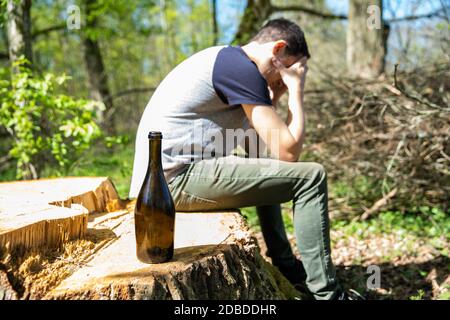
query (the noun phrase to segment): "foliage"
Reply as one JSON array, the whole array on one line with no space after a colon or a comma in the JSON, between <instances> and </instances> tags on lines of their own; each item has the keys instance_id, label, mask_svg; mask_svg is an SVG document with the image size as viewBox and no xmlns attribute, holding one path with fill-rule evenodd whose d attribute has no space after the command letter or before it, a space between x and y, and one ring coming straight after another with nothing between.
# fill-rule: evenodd
<instances>
[{"instance_id":1,"label":"foliage","mask_svg":"<svg viewBox=\"0 0 450 320\"><path fill-rule=\"evenodd\" d=\"M450 286L448 285L444 288L448 291L445 291L439 295L437 299L440 300L450 300Z\"/></svg>"},{"instance_id":2,"label":"foliage","mask_svg":"<svg viewBox=\"0 0 450 320\"><path fill-rule=\"evenodd\" d=\"M92 148L86 152L86 155L70 173L73 176L107 176L111 178L121 198L127 198L131 179L134 153L134 143L131 143L127 137L123 136L119 145L116 140L110 149L107 145L105 146L109 148L99 148L101 147ZM50 176L54 173L50 170L45 172L46 176Z\"/></svg>"},{"instance_id":3,"label":"foliage","mask_svg":"<svg viewBox=\"0 0 450 320\"><path fill-rule=\"evenodd\" d=\"M422 300L425 294L424 290L420 289L419 291L418 289L417 295L412 296L411 295L410 300Z\"/></svg>"},{"instance_id":4,"label":"foliage","mask_svg":"<svg viewBox=\"0 0 450 320\"><path fill-rule=\"evenodd\" d=\"M351 221L347 220L336 220L332 221L332 228L336 228L341 230L348 235L356 235L360 237L364 237L370 234L384 234L395 233L416 235L425 238L431 238L443 236L450 240L450 215L439 208L435 207L421 206L423 207L412 207L409 213L403 213L399 211L386 211L381 213L375 218L365 221L361 221L355 220Z\"/></svg>"},{"instance_id":5,"label":"foliage","mask_svg":"<svg viewBox=\"0 0 450 320\"><path fill-rule=\"evenodd\" d=\"M383 78L365 81L332 75L325 69L317 70L322 79L305 98L305 104L312 107L308 115L307 132L311 132L305 146L308 161L316 161L324 165L327 169L331 193L330 197L332 210L342 216L353 217L369 211L379 201L395 190L394 195L386 200L383 210L389 209L407 212L413 205L444 206L448 199L449 186L448 182L450 158L450 146L448 136L449 115L447 85L450 74L447 63L443 61L412 72L404 72L396 76L399 85L409 96L402 93L398 88L393 75L387 73Z\"/></svg>"},{"instance_id":6,"label":"foliage","mask_svg":"<svg viewBox=\"0 0 450 320\"><path fill-rule=\"evenodd\" d=\"M95 122L96 112L103 107L100 103L84 99L77 100L69 96L56 92L67 81L68 77L64 75L59 76L49 73L41 76L24 66L25 60L21 59L14 65L20 71L10 74L4 68L1 72L0 91L1 108L0 113L0 126L4 127L11 137L9 155L17 161L17 178L23 178L36 177L44 167L56 165L56 172L63 174L67 173L71 167L92 144L103 135Z\"/></svg>"},{"instance_id":7,"label":"foliage","mask_svg":"<svg viewBox=\"0 0 450 320\"><path fill-rule=\"evenodd\" d=\"M331 228L341 231L348 236L356 236L363 238L372 235L378 235L395 233L400 235L405 234L414 235L419 237L432 239L442 236L450 241L450 215L438 207L420 206L422 207L412 207L409 212L405 213L398 211L385 211L380 213L377 217L365 221L342 219L331 219ZM247 207L240 210L248 222L250 226L256 230L260 230L257 214L254 207ZM294 231L291 210L283 205L283 210L282 215L287 233L293 233ZM440 247L441 241L434 241L433 245Z\"/></svg>"},{"instance_id":8,"label":"foliage","mask_svg":"<svg viewBox=\"0 0 450 320\"><path fill-rule=\"evenodd\" d=\"M244 208L241 208L241 213L246 220L250 227L258 231L260 230L259 224L259 220L256 212L256 208L254 207L248 207Z\"/></svg>"},{"instance_id":9,"label":"foliage","mask_svg":"<svg viewBox=\"0 0 450 320\"><path fill-rule=\"evenodd\" d=\"M7 0L0 0L0 27L1 27L5 24L6 20L6 12Z\"/></svg>"}]
</instances>

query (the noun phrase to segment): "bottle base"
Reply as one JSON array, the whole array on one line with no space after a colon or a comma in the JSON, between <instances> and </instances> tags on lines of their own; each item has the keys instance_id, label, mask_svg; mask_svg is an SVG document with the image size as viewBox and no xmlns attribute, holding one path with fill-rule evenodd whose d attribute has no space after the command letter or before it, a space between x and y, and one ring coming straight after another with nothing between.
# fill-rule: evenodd
<instances>
[{"instance_id":1,"label":"bottle base","mask_svg":"<svg viewBox=\"0 0 450 320\"><path fill-rule=\"evenodd\" d=\"M168 262L173 259L173 248L167 248L153 247L145 250L141 250L137 252L137 257L141 262L149 264L156 264Z\"/></svg>"}]
</instances>

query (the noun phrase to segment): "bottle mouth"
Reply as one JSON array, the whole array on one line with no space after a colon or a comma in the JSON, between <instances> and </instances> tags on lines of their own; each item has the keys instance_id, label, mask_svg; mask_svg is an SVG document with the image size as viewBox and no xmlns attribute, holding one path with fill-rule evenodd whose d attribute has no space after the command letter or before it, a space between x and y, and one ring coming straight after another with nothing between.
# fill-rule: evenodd
<instances>
[{"instance_id":1,"label":"bottle mouth","mask_svg":"<svg viewBox=\"0 0 450 320\"><path fill-rule=\"evenodd\" d=\"M148 138L151 139L162 139L162 133L158 131L150 131L148 134Z\"/></svg>"}]
</instances>

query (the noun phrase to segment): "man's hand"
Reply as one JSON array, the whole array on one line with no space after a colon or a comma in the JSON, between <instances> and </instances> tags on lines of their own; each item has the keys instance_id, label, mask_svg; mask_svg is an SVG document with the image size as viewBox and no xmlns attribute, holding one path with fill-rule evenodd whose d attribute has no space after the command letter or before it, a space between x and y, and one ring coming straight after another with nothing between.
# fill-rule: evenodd
<instances>
[{"instance_id":1,"label":"man's hand","mask_svg":"<svg viewBox=\"0 0 450 320\"><path fill-rule=\"evenodd\" d=\"M306 56L299 61L288 68L285 67L280 60L279 61L276 57L272 59L275 66L279 72L281 76L282 80L287 87L290 93L299 90L303 93L306 80L306 75L308 71L307 60Z\"/></svg>"},{"instance_id":2,"label":"man's hand","mask_svg":"<svg viewBox=\"0 0 450 320\"><path fill-rule=\"evenodd\" d=\"M272 101L272 105L276 108L280 98L286 92L288 88L287 87L282 80L280 80L276 82L269 85L269 89L270 95Z\"/></svg>"},{"instance_id":3,"label":"man's hand","mask_svg":"<svg viewBox=\"0 0 450 320\"><path fill-rule=\"evenodd\" d=\"M286 91L286 88L289 90L288 116L285 122L281 119L274 109L266 106L242 104L243 109L251 124L256 130L273 155L274 155L280 160L293 162L297 161L302 150L305 133L305 116L303 108L303 91L306 78L307 68L306 63L307 59L305 57L287 69L279 60L274 60L274 64L280 72L282 83L287 87L282 90L275 90L272 85L270 89L273 93L272 100ZM277 136L276 140L272 135L263 134L269 130Z\"/></svg>"}]
</instances>

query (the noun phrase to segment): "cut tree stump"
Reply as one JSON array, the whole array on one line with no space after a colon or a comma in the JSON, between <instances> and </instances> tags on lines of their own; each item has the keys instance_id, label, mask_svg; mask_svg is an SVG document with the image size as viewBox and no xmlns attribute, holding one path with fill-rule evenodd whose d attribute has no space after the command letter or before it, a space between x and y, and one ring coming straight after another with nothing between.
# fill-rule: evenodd
<instances>
[{"instance_id":1,"label":"cut tree stump","mask_svg":"<svg viewBox=\"0 0 450 320\"><path fill-rule=\"evenodd\" d=\"M81 238L85 235L87 229L88 213L110 211L120 206L120 201L117 193L111 181L106 178L99 178L82 177L76 178L49 179L0 183L0 251L11 251L19 247L23 249L37 248L44 245L51 248L60 247L65 241Z\"/></svg>"},{"instance_id":2,"label":"cut tree stump","mask_svg":"<svg viewBox=\"0 0 450 320\"><path fill-rule=\"evenodd\" d=\"M88 217L84 239L63 243L62 250L50 252L46 246L37 251L29 251L20 259L14 259L7 265L8 275L20 293L18 298L25 299L293 299L302 297L277 270L261 256L257 242L239 211L177 213L175 227L175 252L172 260L162 264L144 264L136 258L134 223L134 203L130 202L119 210L122 204L111 182L105 182L104 178L83 178L82 180L70 179L45 180L44 192L18 184L17 188L23 199L29 199L28 193L41 201L35 206L49 204L59 210L68 210L73 208L55 207L55 203L87 205L84 215ZM0 189L1 203L15 203L17 208L30 212L26 206L20 206L20 196L14 192L6 194L4 184ZM90 183L96 179L108 187L100 191L95 183L90 184L91 191L74 184L88 181ZM38 217L27 225L39 224ZM54 187L58 198L50 197ZM38 196L45 193L45 201ZM68 225L75 222L67 218ZM22 218L16 215L14 221ZM42 220L49 221L48 215ZM86 197L94 200L85 201ZM18 265L13 261L21 261Z\"/></svg>"},{"instance_id":3,"label":"cut tree stump","mask_svg":"<svg viewBox=\"0 0 450 320\"><path fill-rule=\"evenodd\" d=\"M173 261L161 264L145 264L136 259L136 252L133 213L131 209L128 214L123 215L120 222L114 219L116 224L114 240L87 260L84 265L43 298L48 299L286 299L300 296L286 280L270 268L270 264L261 257L257 244L246 225L242 216L236 211L223 212L177 213L175 228L175 251Z\"/></svg>"}]
</instances>

